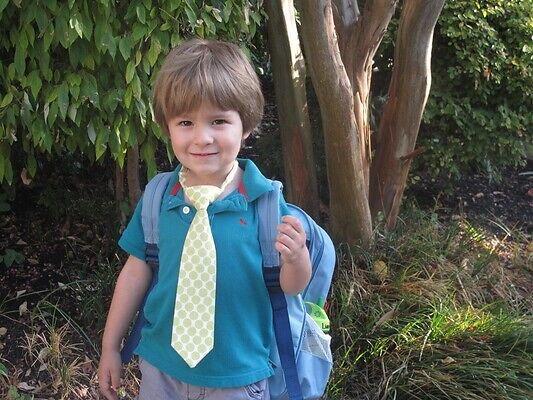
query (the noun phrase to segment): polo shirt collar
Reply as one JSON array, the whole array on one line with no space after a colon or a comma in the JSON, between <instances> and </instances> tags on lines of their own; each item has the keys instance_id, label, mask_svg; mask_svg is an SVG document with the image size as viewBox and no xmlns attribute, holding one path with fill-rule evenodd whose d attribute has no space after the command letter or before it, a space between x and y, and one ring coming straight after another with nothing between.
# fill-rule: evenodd
<instances>
[{"instance_id":1,"label":"polo shirt collar","mask_svg":"<svg viewBox=\"0 0 533 400\"><path fill-rule=\"evenodd\" d=\"M220 206L241 208L242 207L247 208L244 203L248 203L252 202L258 198L263 194L273 189L271 181L266 178L252 161L247 159L237 159L240 168L244 170L242 180L239 185L238 190L240 199L234 199L234 202L229 199L234 196L229 196L220 201ZM169 183L166 193L167 201L164 201L163 207L167 209L172 208L179 205L184 204L183 193L179 180L179 172L182 167L180 163L175 169ZM228 202L235 203L231 206ZM217 201L210 206L214 206ZM218 204L215 208L219 208Z\"/></svg>"},{"instance_id":2,"label":"polo shirt collar","mask_svg":"<svg viewBox=\"0 0 533 400\"><path fill-rule=\"evenodd\" d=\"M238 159L239 165L244 171L241 184L239 188L239 192L244 195L247 201L250 202L254 201L266 192L273 190L271 182L263 175L252 161L247 159Z\"/></svg>"}]
</instances>

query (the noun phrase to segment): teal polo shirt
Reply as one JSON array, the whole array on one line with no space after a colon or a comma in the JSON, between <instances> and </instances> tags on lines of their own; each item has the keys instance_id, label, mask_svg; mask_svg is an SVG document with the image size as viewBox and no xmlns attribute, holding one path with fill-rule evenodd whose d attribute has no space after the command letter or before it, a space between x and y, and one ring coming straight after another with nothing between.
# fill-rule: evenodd
<instances>
[{"instance_id":1,"label":"teal polo shirt","mask_svg":"<svg viewBox=\"0 0 533 400\"><path fill-rule=\"evenodd\" d=\"M262 259L258 235L258 222L257 198L273 188L251 160L239 160L239 166L245 171L239 189L212 203L207 209L216 247L217 259L216 306L214 349L194 368L190 368L171 346L171 333L177 284L179 279L180 261L185 237L196 211L192 205L185 203L183 192L178 183L179 165L174 172L163 198L159 224L159 259L160 263L158 282L147 298L144 310L148 323L142 330L142 338L135 352L163 372L180 381L198 386L213 387L235 387L247 385L269 377L273 372L269 357L273 330L271 305L262 274ZM119 242L119 246L128 253L145 261L145 247L141 221L142 198ZM289 213L283 198L280 203L281 216Z\"/></svg>"}]
</instances>

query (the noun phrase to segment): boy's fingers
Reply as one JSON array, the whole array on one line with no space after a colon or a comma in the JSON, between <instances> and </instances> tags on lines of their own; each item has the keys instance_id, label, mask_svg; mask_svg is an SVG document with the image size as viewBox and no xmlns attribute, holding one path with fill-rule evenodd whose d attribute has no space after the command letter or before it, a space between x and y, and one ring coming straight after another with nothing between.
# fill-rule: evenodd
<instances>
[{"instance_id":1,"label":"boy's fingers","mask_svg":"<svg viewBox=\"0 0 533 400\"><path fill-rule=\"evenodd\" d=\"M111 385L112 389L116 392L120 387L121 385L120 372L115 371L111 371Z\"/></svg>"},{"instance_id":2,"label":"boy's fingers","mask_svg":"<svg viewBox=\"0 0 533 400\"><path fill-rule=\"evenodd\" d=\"M118 397L115 392L111 387L111 381L109 373L104 375L100 377L99 376L100 386L100 390L107 400L114 400L118 399Z\"/></svg>"},{"instance_id":3,"label":"boy's fingers","mask_svg":"<svg viewBox=\"0 0 533 400\"><path fill-rule=\"evenodd\" d=\"M298 218L288 215L286 215L281 218L282 225L284 223L288 224L294 228L294 229L300 233L305 233L303 226Z\"/></svg>"}]
</instances>

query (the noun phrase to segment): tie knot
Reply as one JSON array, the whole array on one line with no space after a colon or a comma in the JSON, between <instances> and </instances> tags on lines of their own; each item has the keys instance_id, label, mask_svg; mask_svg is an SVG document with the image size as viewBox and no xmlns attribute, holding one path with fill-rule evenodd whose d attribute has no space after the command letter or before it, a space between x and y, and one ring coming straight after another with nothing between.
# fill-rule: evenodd
<instances>
[{"instance_id":1,"label":"tie knot","mask_svg":"<svg viewBox=\"0 0 533 400\"><path fill-rule=\"evenodd\" d=\"M185 194L197 210L206 210L210 203L211 203L220 195L222 191L220 187L209 185L197 185L199 186L184 187Z\"/></svg>"}]
</instances>

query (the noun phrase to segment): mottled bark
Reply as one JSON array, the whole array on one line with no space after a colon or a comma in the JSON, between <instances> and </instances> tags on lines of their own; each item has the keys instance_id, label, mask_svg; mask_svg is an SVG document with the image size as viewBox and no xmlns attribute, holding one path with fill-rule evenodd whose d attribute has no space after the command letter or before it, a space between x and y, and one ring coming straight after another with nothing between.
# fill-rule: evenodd
<instances>
[{"instance_id":1,"label":"mottled bark","mask_svg":"<svg viewBox=\"0 0 533 400\"><path fill-rule=\"evenodd\" d=\"M299 2L302 25L302 33L307 59L320 107L324 131L330 198L330 230L334 239L351 244L360 244L367 248L371 241L372 231L370 213L365 186L361 158L359 133L354 114L354 100L351 84L340 56L333 18L331 1L319 0L303 0Z\"/></svg>"},{"instance_id":2,"label":"mottled bark","mask_svg":"<svg viewBox=\"0 0 533 400\"><path fill-rule=\"evenodd\" d=\"M268 16L268 36L279 119L285 175L285 186L288 200L298 205L315 218L319 215L319 204L316 175L316 168L313 155L312 136L308 113L305 82L306 76L305 62L301 51L296 24L293 0L272 0L265 3Z\"/></svg>"},{"instance_id":3,"label":"mottled bark","mask_svg":"<svg viewBox=\"0 0 533 400\"><path fill-rule=\"evenodd\" d=\"M430 89L431 75L430 65L433 33L436 22L444 4L444 0L406 0L403 5L395 50L393 71L388 94L388 100L385 106L379 130L380 140L372 166L370 201L373 218L381 211L385 213L387 227L391 228L395 226L412 158L416 155L415 146L422 115Z\"/></svg>"}]
</instances>

